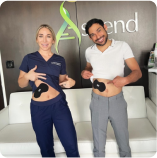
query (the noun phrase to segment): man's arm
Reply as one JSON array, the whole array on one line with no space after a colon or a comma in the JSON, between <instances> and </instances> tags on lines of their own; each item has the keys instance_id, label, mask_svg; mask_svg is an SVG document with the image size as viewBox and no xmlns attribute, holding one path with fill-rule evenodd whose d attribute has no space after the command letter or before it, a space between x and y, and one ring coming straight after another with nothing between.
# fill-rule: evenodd
<instances>
[{"instance_id":1,"label":"man's arm","mask_svg":"<svg viewBox=\"0 0 157 158\"><path fill-rule=\"evenodd\" d=\"M90 71L91 72L93 68L92 67L90 63L88 61L86 64L85 70Z\"/></svg>"},{"instance_id":2,"label":"man's arm","mask_svg":"<svg viewBox=\"0 0 157 158\"><path fill-rule=\"evenodd\" d=\"M107 84L111 84L112 82L116 87L120 88L118 87L122 87L130 83L135 82L142 77L142 74L138 64L134 57L132 58L126 59L125 61L127 65L130 69L132 71L128 76L124 77L116 76L118 77L116 77L112 80L107 83Z\"/></svg>"},{"instance_id":3,"label":"man's arm","mask_svg":"<svg viewBox=\"0 0 157 158\"><path fill-rule=\"evenodd\" d=\"M138 64L135 58L128 58L130 59L126 59L125 61L127 65L131 70L132 72L127 76L126 77L126 84L130 84L129 83L135 82L142 77L142 73Z\"/></svg>"},{"instance_id":4,"label":"man's arm","mask_svg":"<svg viewBox=\"0 0 157 158\"><path fill-rule=\"evenodd\" d=\"M88 62L87 61L85 69L81 72L81 76L85 79L89 79L93 74L91 72L93 68L92 67L90 63Z\"/></svg>"}]
</instances>

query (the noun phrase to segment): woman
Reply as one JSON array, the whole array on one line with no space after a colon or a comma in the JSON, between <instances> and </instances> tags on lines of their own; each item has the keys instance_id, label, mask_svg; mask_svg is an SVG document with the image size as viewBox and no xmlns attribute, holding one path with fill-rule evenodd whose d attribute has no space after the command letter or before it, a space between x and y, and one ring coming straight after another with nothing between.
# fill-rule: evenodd
<instances>
[{"instance_id":1,"label":"woman","mask_svg":"<svg viewBox=\"0 0 157 158\"><path fill-rule=\"evenodd\" d=\"M51 52L51 46L55 43L56 39L53 29L48 25L44 24L39 27L36 33L36 41L39 46L39 50L33 53L27 54L24 58L20 67L20 72L18 80L18 85L22 88L26 87L29 82L32 88L33 93L30 106L31 110L31 116L33 128L36 134L36 138L41 151L42 157L55 157L53 146L54 146L52 130L54 124L58 135L68 157L79 157L76 133L70 111L68 107L65 99L65 95L61 87L69 88L75 85L75 81L66 75L66 67L64 58Z\"/></svg>"}]
</instances>

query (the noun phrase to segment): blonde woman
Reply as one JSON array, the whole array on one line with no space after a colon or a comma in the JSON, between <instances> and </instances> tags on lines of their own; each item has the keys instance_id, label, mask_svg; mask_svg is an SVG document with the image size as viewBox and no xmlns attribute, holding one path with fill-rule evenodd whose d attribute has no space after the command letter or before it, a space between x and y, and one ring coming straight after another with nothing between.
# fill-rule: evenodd
<instances>
[{"instance_id":1,"label":"blonde woman","mask_svg":"<svg viewBox=\"0 0 157 158\"><path fill-rule=\"evenodd\" d=\"M71 114L66 101L64 92L62 90L61 86L66 87L64 88L69 88L75 85L75 81L67 76L66 71L66 66L64 58L59 55L54 54L51 50L52 45L55 43L56 39L55 34L53 30L49 25L43 24L37 30L36 37L36 41L39 46L39 50L33 53L27 54L24 58L20 67L20 72L18 80L18 83L21 88L28 86L28 82L32 86L33 93L30 106L31 112L31 116L33 128L35 132L38 145L39 145L42 157L55 157L54 148L53 135L52 130L53 132L53 123L55 127L57 132L57 133L64 148L66 152L67 157L79 157L76 133Z\"/></svg>"}]
</instances>

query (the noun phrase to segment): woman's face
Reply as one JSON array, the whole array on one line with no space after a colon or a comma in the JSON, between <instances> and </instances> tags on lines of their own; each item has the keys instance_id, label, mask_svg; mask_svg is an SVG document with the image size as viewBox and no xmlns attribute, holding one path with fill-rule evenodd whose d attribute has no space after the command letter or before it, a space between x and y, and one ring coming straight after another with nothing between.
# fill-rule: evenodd
<instances>
[{"instance_id":1,"label":"woman's face","mask_svg":"<svg viewBox=\"0 0 157 158\"><path fill-rule=\"evenodd\" d=\"M39 30L38 35L36 41L38 44L41 50L46 51L51 51L51 47L53 43L54 45L55 40L54 42L52 34L49 29L45 28L43 28Z\"/></svg>"}]
</instances>

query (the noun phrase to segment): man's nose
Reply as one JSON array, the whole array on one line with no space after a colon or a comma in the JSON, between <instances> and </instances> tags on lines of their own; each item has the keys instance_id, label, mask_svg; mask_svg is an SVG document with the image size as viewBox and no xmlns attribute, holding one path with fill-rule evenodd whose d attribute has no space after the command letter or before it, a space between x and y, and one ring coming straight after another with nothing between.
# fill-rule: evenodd
<instances>
[{"instance_id":1,"label":"man's nose","mask_svg":"<svg viewBox=\"0 0 157 158\"><path fill-rule=\"evenodd\" d=\"M96 39L99 39L101 36L102 35L96 34Z\"/></svg>"}]
</instances>

